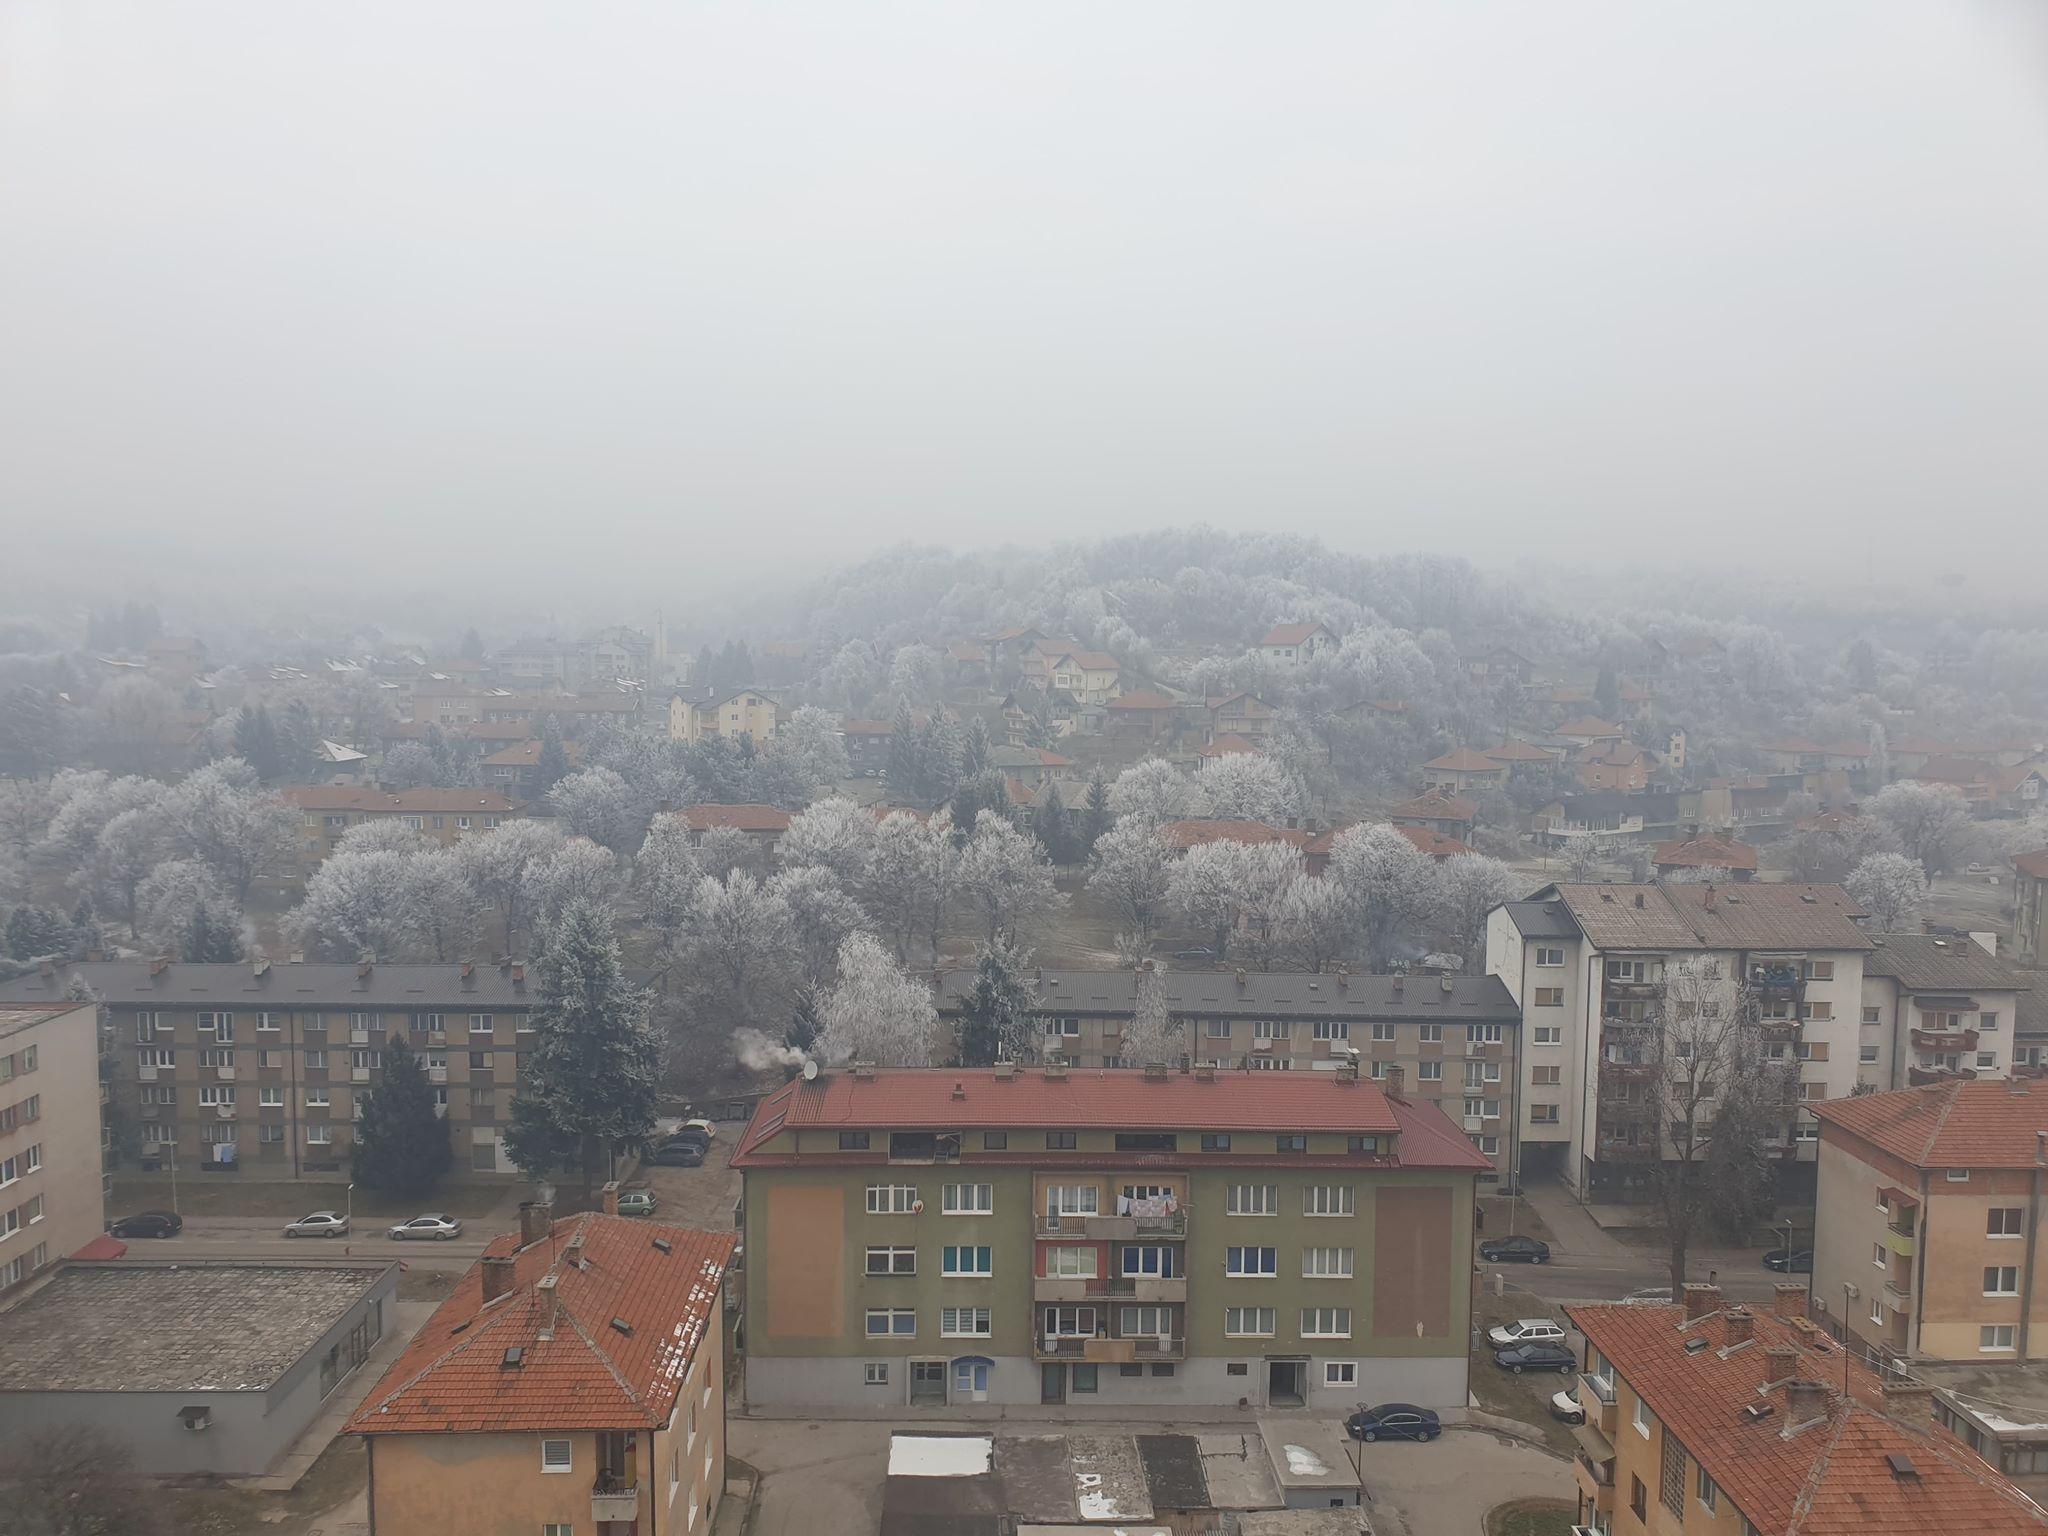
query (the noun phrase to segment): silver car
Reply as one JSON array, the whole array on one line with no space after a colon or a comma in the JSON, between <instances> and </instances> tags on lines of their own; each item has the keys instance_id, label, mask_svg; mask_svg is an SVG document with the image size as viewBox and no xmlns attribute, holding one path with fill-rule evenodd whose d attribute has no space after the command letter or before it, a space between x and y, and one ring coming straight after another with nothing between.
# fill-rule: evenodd
<instances>
[{"instance_id":1,"label":"silver car","mask_svg":"<svg viewBox=\"0 0 2048 1536\"><path fill-rule=\"evenodd\" d=\"M461 1221L447 1214L428 1214L388 1228L388 1236L394 1240L428 1239L435 1240L448 1240L459 1236L462 1230Z\"/></svg>"},{"instance_id":2,"label":"silver car","mask_svg":"<svg viewBox=\"0 0 2048 1536\"><path fill-rule=\"evenodd\" d=\"M289 1223L282 1231L285 1238L309 1237L338 1237L347 1235L350 1229L350 1221L348 1216L330 1211L319 1211Z\"/></svg>"}]
</instances>

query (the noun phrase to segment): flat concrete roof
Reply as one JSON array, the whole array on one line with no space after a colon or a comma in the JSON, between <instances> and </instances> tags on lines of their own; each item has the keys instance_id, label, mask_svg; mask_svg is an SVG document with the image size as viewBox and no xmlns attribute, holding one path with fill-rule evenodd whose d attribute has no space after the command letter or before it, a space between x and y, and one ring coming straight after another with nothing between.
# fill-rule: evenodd
<instances>
[{"instance_id":1,"label":"flat concrete roof","mask_svg":"<svg viewBox=\"0 0 2048 1536\"><path fill-rule=\"evenodd\" d=\"M1212 1508L1231 1510L1271 1509L1283 1500L1261 1437L1253 1431L1199 1434L1195 1437L1200 1448L1202 1468Z\"/></svg>"},{"instance_id":2,"label":"flat concrete roof","mask_svg":"<svg viewBox=\"0 0 2048 1536\"><path fill-rule=\"evenodd\" d=\"M66 1262L0 1314L0 1391L261 1391L271 1386L336 1324L344 1314L397 1268L394 1264L174 1263L124 1261L108 1263Z\"/></svg>"},{"instance_id":3,"label":"flat concrete roof","mask_svg":"<svg viewBox=\"0 0 2048 1536\"><path fill-rule=\"evenodd\" d=\"M1915 1361L1910 1369L1914 1378L1943 1392L1991 1434L2048 1439L2048 1361L1997 1363Z\"/></svg>"},{"instance_id":4,"label":"flat concrete roof","mask_svg":"<svg viewBox=\"0 0 2048 1536\"><path fill-rule=\"evenodd\" d=\"M1346 1437L1330 1423L1318 1420L1292 1418L1284 1420L1260 1420L1259 1430L1272 1462L1276 1479L1283 1489L1308 1488L1356 1491L1361 1483L1352 1461Z\"/></svg>"},{"instance_id":5,"label":"flat concrete roof","mask_svg":"<svg viewBox=\"0 0 2048 1536\"><path fill-rule=\"evenodd\" d=\"M1339 1508L1271 1510L1245 1513L1239 1520L1239 1536L1372 1536L1373 1528L1364 1509L1357 1506Z\"/></svg>"}]
</instances>

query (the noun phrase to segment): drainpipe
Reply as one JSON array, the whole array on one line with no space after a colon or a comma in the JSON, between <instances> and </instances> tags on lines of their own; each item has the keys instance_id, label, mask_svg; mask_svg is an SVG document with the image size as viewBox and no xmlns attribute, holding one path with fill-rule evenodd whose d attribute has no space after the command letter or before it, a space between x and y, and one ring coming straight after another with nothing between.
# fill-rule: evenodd
<instances>
[{"instance_id":1,"label":"drainpipe","mask_svg":"<svg viewBox=\"0 0 2048 1536\"><path fill-rule=\"evenodd\" d=\"M2037 1131L2034 1165L2030 1175L2030 1189L2021 1284L2022 1306L2017 1335L2018 1356L2022 1360L2029 1358L2029 1328L2033 1303L2035 1267L2040 1208L2044 1172L2048 1172L2048 1131Z\"/></svg>"},{"instance_id":2,"label":"drainpipe","mask_svg":"<svg viewBox=\"0 0 2048 1536\"><path fill-rule=\"evenodd\" d=\"M646 1451L642 1481L647 1489L650 1536L658 1536L660 1503L655 1490L660 1486L661 1480L654 1461L655 1431L650 1428L646 1435Z\"/></svg>"},{"instance_id":3,"label":"drainpipe","mask_svg":"<svg viewBox=\"0 0 2048 1536\"><path fill-rule=\"evenodd\" d=\"M1913 1304L1909 1332L1908 1353L1917 1354L1922 1322L1922 1310L1926 1284L1928 1233L1931 1226L1931 1207L1929 1201L1929 1172L1922 1168L1919 1181L1920 1209L1921 1213L1916 1229L1915 1281L1912 1299Z\"/></svg>"},{"instance_id":4,"label":"drainpipe","mask_svg":"<svg viewBox=\"0 0 2048 1536\"><path fill-rule=\"evenodd\" d=\"M303 1031L300 1012L295 1009L288 1012L290 1040L287 1050L289 1087L287 1098L287 1132L290 1142L291 1162L295 1180L303 1176L301 1165L301 1140L299 1132L300 1098L298 1071L303 1050Z\"/></svg>"},{"instance_id":5,"label":"drainpipe","mask_svg":"<svg viewBox=\"0 0 2048 1536\"><path fill-rule=\"evenodd\" d=\"M1904 1013L1900 983L1895 978L1891 982L1892 990L1890 1032L1890 1067L1888 1088L1896 1090L1901 1084L1903 1046L1901 1027L1901 1020Z\"/></svg>"}]
</instances>

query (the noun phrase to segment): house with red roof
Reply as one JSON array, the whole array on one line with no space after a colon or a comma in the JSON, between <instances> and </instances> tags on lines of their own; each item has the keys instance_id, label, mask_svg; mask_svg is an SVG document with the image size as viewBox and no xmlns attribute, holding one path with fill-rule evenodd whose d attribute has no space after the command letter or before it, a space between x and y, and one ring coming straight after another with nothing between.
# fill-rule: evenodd
<instances>
[{"instance_id":1,"label":"house with red roof","mask_svg":"<svg viewBox=\"0 0 2048 1536\"><path fill-rule=\"evenodd\" d=\"M1510 766L1488 754L1461 746L1428 761L1421 767L1422 791L1455 796L1503 786L1508 776Z\"/></svg>"},{"instance_id":2,"label":"house with red roof","mask_svg":"<svg viewBox=\"0 0 2048 1536\"><path fill-rule=\"evenodd\" d=\"M1432 791L1395 806L1387 815L1396 828L1417 827L1451 837L1468 837L1478 815L1478 806L1469 799Z\"/></svg>"},{"instance_id":3,"label":"house with red roof","mask_svg":"<svg viewBox=\"0 0 2048 1536\"><path fill-rule=\"evenodd\" d=\"M1653 867L1660 876L1686 871L1710 871L1736 881L1748 881L1755 875L1758 865L1757 849L1710 833L1659 843L1652 857Z\"/></svg>"},{"instance_id":4,"label":"house with red roof","mask_svg":"<svg viewBox=\"0 0 2048 1536\"><path fill-rule=\"evenodd\" d=\"M617 1216L617 1187L607 1185L604 1210L556 1219L546 1203L521 1207L521 1230L495 1238L350 1416L343 1432L363 1436L369 1459L369 1529L373 1536L434 1531L559 1530L709 1532L725 1481L724 1295L737 1237Z\"/></svg>"},{"instance_id":5,"label":"house with red roof","mask_svg":"<svg viewBox=\"0 0 2048 1536\"><path fill-rule=\"evenodd\" d=\"M1320 622L1302 622L1275 625L1258 642L1258 649L1268 662L1284 667L1302 667L1318 655L1335 650L1340 644L1335 634Z\"/></svg>"},{"instance_id":6,"label":"house with red roof","mask_svg":"<svg viewBox=\"0 0 2048 1536\"><path fill-rule=\"evenodd\" d=\"M1175 700L1153 689L1137 689L1108 700L1105 705L1105 735L1117 739L1156 742L1171 736L1176 728L1179 705Z\"/></svg>"},{"instance_id":7,"label":"house with red roof","mask_svg":"<svg viewBox=\"0 0 2048 1536\"><path fill-rule=\"evenodd\" d=\"M688 841L692 847L702 846L706 834L714 829L729 828L745 834L763 862L769 862L795 815L779 807L759 804L705 804L683 807L676 813L688 830Z\"/></svg>"},{"instance_id":8,"label":"house with red roof","mask_svg":"<svg viewBox=\"0 0 2048 1536\"><path fill-rule=\"evenodd\" d=\"M1493 1164L1433 1100L1409 1096L1397 1070L1376 1084L1346 1052L1327 1072L1188 1065L1169 1068L830 1068L790 1082L762 1099L731 1160L744 1173L748 1404L771 1411L1007 1404L1125 1405L1151 1415L1181 1404L1350 1409L1364 1390L1434 1407L1466 1403L1473 1193ZM1235 985L1226 973L1182 982L1194 1008L1204 990ZM1041 1030L1051 1039L1061 1004L1048 996Z\"/></svg>"},{"instance_id":9,"label":"house with red roof","mask_svg":"<svg viewBox=\"0 0 2048 1536\"><path fill-rule=\"evenodd\" d=\"M1278 710L1249 690L1230 695L1205 699L1205 707L1208 716L1207 735L1212 741L1226 735L1234 735L1256 741L1270 733Z\"/></svg>"}]
</instances>

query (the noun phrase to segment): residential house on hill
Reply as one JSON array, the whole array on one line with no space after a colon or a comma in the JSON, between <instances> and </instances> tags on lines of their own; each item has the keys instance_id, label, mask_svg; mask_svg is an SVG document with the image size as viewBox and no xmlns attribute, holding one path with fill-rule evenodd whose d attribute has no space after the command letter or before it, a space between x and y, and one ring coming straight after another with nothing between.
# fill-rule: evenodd
<instances>
[{"instance_id":1,"label":"residential house on hill","mask_svg":"<svg viewBox=\"0 0 2048 1536\"><path fill-rule=\"evenodd\" d=\"M1458 838L1469 837L1478 813L1478 806L1468 799L1432 791L1395 806L1388 814L1390 822L1397 827L1415 827Z\"/></svg>"},{"instance_id":2,"label":"residential house on hill","mask_svg":"<svg viewBox=\"0 0 2048 1536\"><path fill-rule=\"evenodd\" d=\"M1508 765L1490 756L1465 747L1458 747L1424 764L1422 768L1423 788L1425 792L1456 796L1475 790L1498 788L1506 782L1509 770Z\"/></svg>"},{"instance_id":3,"label":"residential house on hill","mask_svg":"<svg viewBox=\"0 0 2048 1536\"><path fill-rule=\"evenodd\" d=\"M509 795L531 798L537 778L539 760L544 744L540 739L529 737L483 757L480 765L482 777L487 784ZM578 743L564 741L564 754L572 767L581 761L582 749Z\"/></svg>"},{"instance_id":4,"label":"residential house on hill","mask_svg":"<svg viewBox=\"0 0 2048 1536\"><path fill-rule=\"evenodd\" d=\"M892 722L854 717L842 719L840 730L850 769L856 777L877 777L886 772L893 727Z\"/></svg>"},{"instance_id":5,"label":"residential house on hill","mask_svg":"<svg viewBox=\"0 0 2048 1536\"><path fill-rule=\"evenodd\" d=\"M1557 846L1578 837L1658 838L1677 833L1682 818L1681 795L1671 792L1626 793L1617 790L1561 796L1535 811L1530 818L1531 831L1548 846Z\"/></svg>"},{"instance_id":6,"label":"residential house on hill","mask_svg":"<svg viewBox=\"0 0 2048 1536\"><path fill-rule=\"evenodd\" d=\"M1394 829L1435 862L1442 863L1452 858L1475 851L1462 841L1419 825L1396 825Z\"/></svg>"},{"instance_id":7,"label":"residential house on hill","mask_svg":"<svg viewBox=\"0 0 2048 1536\"><path fill-rule=\"evenodd\" d=\"M1508 768L1511 773L1527 768L1547 771L1559 762L1559 754L1522 740L1510 738L1497 747L1486 749L1482 755Z\"/></svg>"},{"instance_id":8,"label":"residential house on hill","mask_svg":"<svg viewBox=\"0 0 2048 1536\"><path fill-rule=\"evenodd\" d=\"M794 814L779 807L761 804L726 804L702 803L681 808L677 813L688 829L688 840L691 846L701 846L705 833L718 828L733 828L745 833L758 849L764 864L770 861L779 842L794 819Z\"/></svg>"},{"instance_id":9,"label":"residential house on hill","mask_svg":"<svg viewBox=\"0 0 2048 1536\"><path fill-rule=\"evenodd\" d=\"M1140 688L1106 701L1105 733L1112 738L1156 742L1169 738L1174 732L1179 706L1176 701L1154 690Z\"/></svg>"},{"instance_id":10,"label":"residential house on hill","mask_svg":"<svg viewBox=\"0 0 2048 1536\"><path fill-rule=\"evenodd\" d=\"M1305 666L1315 656L1337 649L1340 641L1327 627L1317 621L1276 625L1260 640L1258 648L1267 661L1280 666L1291 667Z\"/></svg>"},{"instance_id":11,"label":"residential house on hill","mask_svg":"<svg viewBox=\"0 0 2048 1536\"><path fill-rule=\"evenodd\" d=\"M1212 697L1205 701L1207 716L1207 739L1212 742L1224 736L1236 736L1256 741L1271 733L1277 709L1251 692L1240 692L1226 697Z\"/></svg>"},{"instance_id":12,"label":"residential house on hill","mask_svg":"<svg viewBox=\"0 0 2048 1536\"><path fill-rule=\"evenodd\" d=\"M1121 670L1117 659L1105 652L1082 649L1063 651L1049 663L1049 680L1052 687L1067 694L1079 703L1103 704L1118 694Z\"/></svg>"},{"instance_id":13,"label":"residential house on hill","mask_svg":"<svg viewBox=\"0 0 2048 1536\"><path fill-rule=\"evenodd\" d=\"M781 723L781 704L767 691L748 687L695 703L679 695L670 700L669 731L670 739L693 742L715 737L733 741L745 736L757 746L765 744Z\"/></svg>"},{"instance_id":14,"label":"residential house on hill","mask_svg":"<svg viewBox=\"0 0 2048 1536\"><path fill-rule=\"evenodd\" d=\"M477 1530L710 1532L725 1484L724 1295L737 1237L619 1217L616 1185L605 1186L605 1210L555 1220L548 1204L522 1206L520 1231L496 1237L347 1421L343 1432L362 1435L368 1453L370 1536Z\"/></svg>"},{"instance_id":15,"label":"residential house on hill","mask_svg":"<svg viewBox=\"0 0 2048 1536\"><path fill-rule=\"evenodd\" d=\"M1581 715L1566 721L1555 728L1552 734L1576 745L1625 740L1626 732L1622 727L1590 715Z\"/></svg>"},{"instance_id":16,"label":"residential house on hill","mask_svg":"<svg viewBox=\"0 0 2048 1536\"><path fill-rule=\"evenodd\" d=\"M1754 878L1758 865L1757 849L1744 844L1709 834L1661 843L1654 852L1652 862L1658 875L1667 876L1681 871L1700 870L1740 882L1746 882Z\"/></svg>"},{"instance_id":17,"label":"residential house on hill","mask_svg":"<svg viewBox=\"0 0 2048 1536\"><path fill-rule=\"evenodd\" d=\"M1257 744L1233 733L1216 737L1198 749L1197 754L1202 768L1206 768L1214 763L1233 756L1259 754L1261 750Z\"/></svg>"},{"instance_id":18,"label":"residential house on hill","mask_svg":"<svg viewBox=\"0 0 2048 1536\"><path fill-rule=\"evenodd\" d=\"M1632 742L1603 740L1588 743L1576 756L1573 771L1583 787L1592 792L1608 791L1638 793L1646 790L1658 765L1653 755Z\"/></svg>"},{"instance_id":19,"label":"residential house on hill","mask_svg":"<svg viewBox=\"0 0 2048 1536\"><path fill-rule=\"evenodd\" d=\"M470 833L488 830L522 813L521 804L494 790L421 788L390 792L367 787L341 785L283 786L277 794L301 814L300 861L309 869L324 861L350 827L369 821L394 820L438 843L449 846Z\"/></svg>"}]
</instances>

